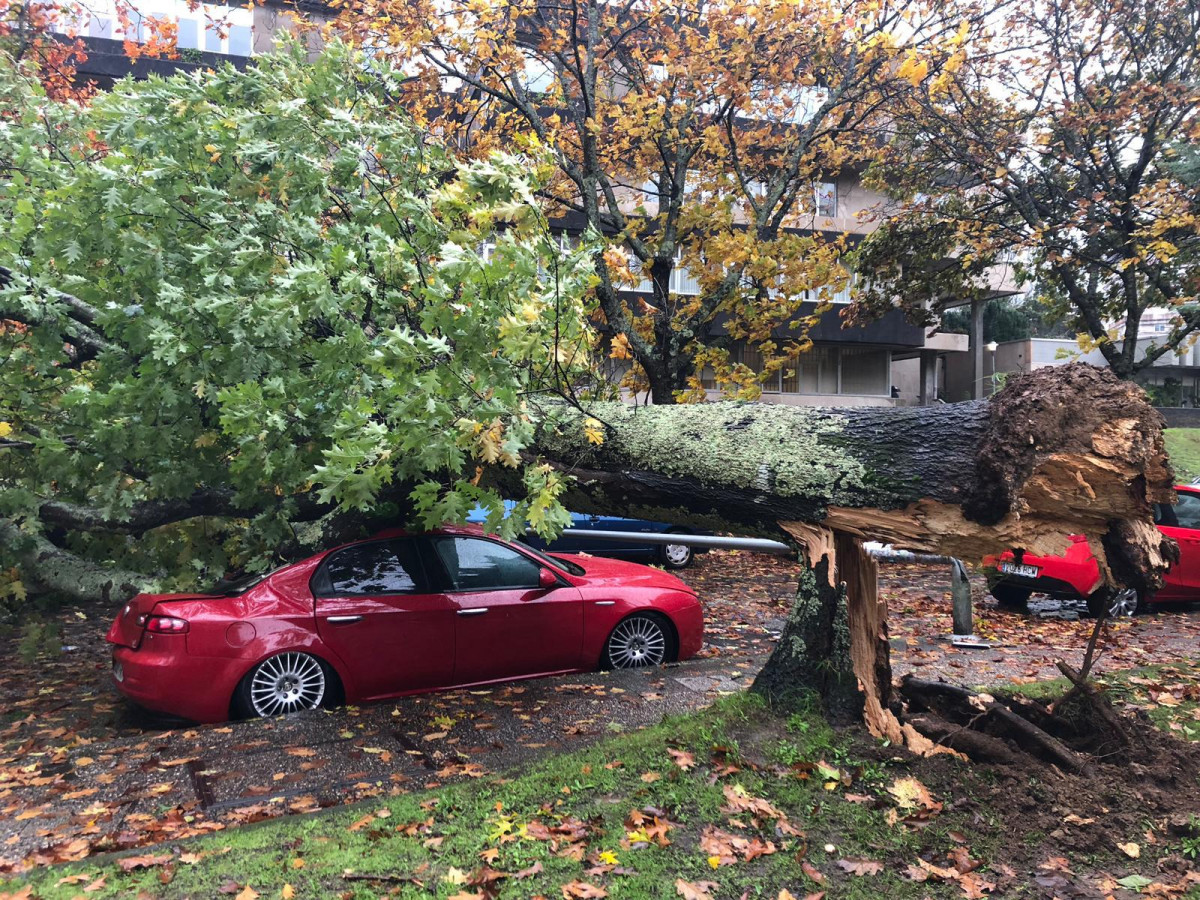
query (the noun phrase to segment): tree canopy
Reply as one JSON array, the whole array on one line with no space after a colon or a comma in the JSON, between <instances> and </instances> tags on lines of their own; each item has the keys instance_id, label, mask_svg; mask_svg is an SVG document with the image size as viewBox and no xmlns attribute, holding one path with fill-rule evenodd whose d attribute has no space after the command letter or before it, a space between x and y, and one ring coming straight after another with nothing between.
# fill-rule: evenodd
<instances>
[{"instance_id":1,"label":"tree canopy","mask_svg":"<svg viewBox=\"0 0 1200 900\"><path fill-rule=\"evenodd\" d=\"M878 154L894 98L933 74L955 53L962 13L948 14L940 5L917 2L789 3L710 0L689 6L657 0L635 4L582 0L553 4L508 0L493 3L353 0L344 4L335 29L413 72L404 101L419 119L470 153L534 144L551 149L558 172L541 190L552 217L593 229L607 238L596 254L596 327L614 358L629 366L625 386L648 390L657 404L704 398L700 375L707 366L715 382L741 397L757 396L760 382L810 346L806 331L851 278L841 259L856 223L852 202L837 211L834 184L858 171ZM760 346L766 361L756 373L728 353L737 338Z\"/></svg>"},{"instance_id":2,"label":"tree canopy","mask_svg":"<svg viewBox=\"0 0 1200 900\"><path fill-rule=\"evenodd\" d=\"M908 111L897 110L897 138L873 171L874 180L905 205L862 245L854 261L871 280L860 301L860 312L874 314L900 303L917 319L933 321L940 300L986 296L992 267L1007 264L1038 289L1052 316L1071 325L1085 349L1098 348L1116 373L1128 378L1164 355L1191 344L1200 328L1200 227L1200 183L1180 166L1200 141L1200 7L1189 0L1052 0L1046 4L1006 4L969 33L959 65L921 84ZM1168 333L1139 345L1141 318L1151 308L1168 308L1176 313Z\"/></svg>"},{"instance_id":3,"label":"tree canopy","mask_svg":"<svg viewBox=\"0 0 1200 900\"><path fill-rule=\"evenodd\" d=\"M232 68L120 85L86 105L51 101L28 69L0 57L0 216L7 224L0 237L0 560L10 566L39 540L86 560L165 576L168 583L236 567L262 569L296 539L295 523L326 518L336 508L433 523L459 518L477 501L491 509L496 530L561 523L560 476L543 467L523 469L525 499L511 522L501 522L501 498L480 483L487 467L513 467L533 436L525 400L546 391L566 393L587 358L590 337L581 298L593 278L587 244L565 251L551 237L534 195L549 173L540 157L496 152L462 165L398 110L395 101L402 75L340 44L310 63L297 46L242 73Z\"/></svg>"}]
</instances>

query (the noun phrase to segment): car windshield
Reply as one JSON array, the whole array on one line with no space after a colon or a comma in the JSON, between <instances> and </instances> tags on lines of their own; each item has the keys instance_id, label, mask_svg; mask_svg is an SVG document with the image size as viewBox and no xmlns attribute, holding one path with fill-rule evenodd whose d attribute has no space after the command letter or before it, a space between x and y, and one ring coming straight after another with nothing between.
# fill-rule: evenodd
<instances>
[{"instance_id":1,"label":"car windshield","mask_svg":"<svg viewBox=\"0 0 1200 900\"><path fill-rule=\"evenodd\" d=\"M576 576L581 576L587 572L583 567L576 563L567 561L559 556L550 556L522 542L523 549L537 558L548 564L562 569Z\"/></svg>"}]
</instances>

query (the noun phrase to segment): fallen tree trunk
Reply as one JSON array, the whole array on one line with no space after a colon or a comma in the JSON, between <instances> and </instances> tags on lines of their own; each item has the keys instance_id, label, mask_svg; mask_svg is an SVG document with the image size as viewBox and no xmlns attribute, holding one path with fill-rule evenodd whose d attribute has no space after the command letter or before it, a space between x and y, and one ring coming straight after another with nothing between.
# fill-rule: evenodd
<instances>
[{"instance_id":1,"label":"fallen tree trunk","mask_svg":"<svg viewBox=\"0 0 1200 900\"><path fill-rule=\"evenodd\" d=\"M800 687L817 691L835 713L864 712L873 731L896 739L904 728L891 713L886 621L875 593L873 568L858 547L862 539L882 540L903 549L951 555L971 561L1009 548L1039 554L1062 553L1070 535L1085 535L1108 583L1152 592L1178 551L1152 524L1152 503L1174 501L1160 418L1139 387L1092 366L1074 364L1017 376L989 401L919 408L830 409L739 403L637 408L619 404L600 405L588 411L607 426L604 443L593 446L578 427L543 428L537 445L541 456L577 477L566 503L575 508L609 511L720 529L784 535L802 548L808 568L778 647L755 684L772 699L793 700Z\"/></svg>"}]
</instances>

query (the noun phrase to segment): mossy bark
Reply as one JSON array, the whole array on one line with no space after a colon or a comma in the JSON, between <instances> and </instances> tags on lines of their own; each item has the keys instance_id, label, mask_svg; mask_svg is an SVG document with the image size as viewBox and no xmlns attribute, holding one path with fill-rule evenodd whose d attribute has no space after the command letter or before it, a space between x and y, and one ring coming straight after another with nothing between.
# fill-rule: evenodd
<instances>
[{"instance_id":1,"label":"mossy bark","mask_svg":"<svg viewBox=\"0 0 1200 900\"><path fill-rule=\"evenodd\" d=\"M775 649L754 682L754 691L766 697L776 706L792 709L818 702L831 719L846 721L861 718L864 700L858 688L850 653L851 646L845 584L830 585L829 580L830 559L826 556L814 566L805 566L800 575L796 599Z\"/></svg>"}]
</instances>

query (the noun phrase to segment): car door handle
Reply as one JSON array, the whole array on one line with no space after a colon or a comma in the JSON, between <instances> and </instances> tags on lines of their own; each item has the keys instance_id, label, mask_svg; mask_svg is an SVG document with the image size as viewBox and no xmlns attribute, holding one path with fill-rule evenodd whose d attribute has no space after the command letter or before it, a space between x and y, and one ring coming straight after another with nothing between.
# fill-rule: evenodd
<instances>
[{"instance_id":1,"label":"car door handle","mask_svg":"<svg viewBox=\"0 0 1200 900\"><path fill-rule=\"evenodd\" d=\"M472 616L484 614L488 612L489 608L483 607L485 608L475 608L461 609L456 612L460 616Z\"/></svg>"},{"instance_id":2,"label":"car door handle","mask_svg":"<svg viewBox=\"0 0 1200 900\"><path fill-rule=\"evenodd\" d=\"M615 605L616 601L612 600L606 600L602 601L596 601L594 605L601 606L610 606Z\"/></svg>"},{"instance_id":3,"label":"car door handle","mask_svg":"<svg viewBox=\"0 0 1200 900\"><path fill-rule=\"evenodd\" d=\"M329 624L350 624L358 622L363 619L363 615L343 615L341 616L331 616L326 619Z\"/></svg>"}]
</instances>

